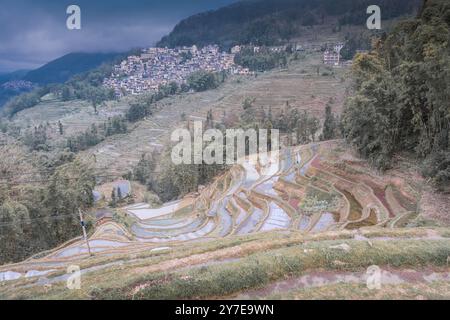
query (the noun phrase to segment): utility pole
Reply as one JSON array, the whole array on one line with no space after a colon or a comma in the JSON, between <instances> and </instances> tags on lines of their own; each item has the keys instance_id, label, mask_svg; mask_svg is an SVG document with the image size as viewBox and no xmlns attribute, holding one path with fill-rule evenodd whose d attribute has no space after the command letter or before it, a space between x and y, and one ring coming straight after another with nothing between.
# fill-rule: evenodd
<instances>
[{"instance_id":1,"label":"utility pole","mask_svg":"<svg viewBox=\"0 0 450 320\"><path fill-rule=\"evenodd\" d=\"M90 256L92 256L91 249L89 243L89 242L86 231L86 227L81 209L77 210L79 211L80 220L83 232L84 239L85 239L88 250Z\"/></svg>"},{"instance_id":2,"label":"utility pole","mask_svg":"<svg viewBox=\"0 0 450 320\"><path fill-rule=\"evenodd\" d=\"M345 45L344 43L340 43L336 45L335 45L334 49L335 51L338 55L338 65L340 65L340 53L343 48Z\"/></svg>"}]
</instances>

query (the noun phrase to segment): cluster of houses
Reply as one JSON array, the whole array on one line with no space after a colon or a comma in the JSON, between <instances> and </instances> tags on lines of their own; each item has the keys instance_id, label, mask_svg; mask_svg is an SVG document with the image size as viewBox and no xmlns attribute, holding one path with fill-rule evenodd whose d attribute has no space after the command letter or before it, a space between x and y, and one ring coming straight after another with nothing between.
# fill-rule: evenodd
<instances>
[{"instance_id":1,"label":"cluster of houses","mask_svg":"<svg viewBox=\"0 0 450 320\"><path fill-rule=\"evenodd\" d=\"M130 94L134 95L153 90L157 91L160 86L174 82L180 85L186 82L188 78L192 73L202 70L210 72L219 72L223 71L233 74L247 75L251 73L249 69L240 66L234 63L235 53L231 53L221 52L219 47L215 45L210 45L198 50L196 46L171 49L167 48L151 48L143 50L140 56L130 56L115 67L110 77L104 80L104 85L114 90L117 96L121 96Z\"/></svg>"},{"instance_id":2,"label":"cluster of houses","mask_svg":"<svg viewBox=\"0 0 450 320\"><path fill-rule=\"evenodd\" d=\"M231 74L247 75L251 74L249 69L235 64L234 60L235 56L241 52L243 46L236 46L232 48L230 53L222 52L218 45L210 45L200 49L195 46L189 47L184 47L172 49L166 48L151 48L143 50L140 55L132 55L114 67L112 75L104 80L104 85L113 89L118 97L131 94L134 95L149 91L157 91L161 86L174 82L180 85L184 84L192 73L202 70L212 72L219 72L224 71ZM339 66L344 63L341 58L340 52L344 45L339 43L332 46L327 45L327 49L323 53L323 63L332 66ZM300 52L308 50L320 51L320 45L313 47L309 44L291 44L291 50L295 52ZM269 47L272 52L281 52L287 50L287 46ZM253 49L255 53L259 52L261 48L255 45Z\"/></svg>"},{"instance_id":3,"label":"cluster of houses","mask_svg":"<svg viewBox=\"0 0 450 320\"><path fill-rule=\"evenodd\" d=\"M262 47L258 46L241 46L237 45L231 48L231 52L232 54L236 54L240 53L243 48L248 48L253 49L254 54L255 53L259 53L260 52ZM289 46L285 45L283 46L273 46L267 48L272 52L285 52ZM296 46L292 46L292 50L297 51L303 51L303 49L301 45L294 45Z\"/></svg>"},{"instance_id":4,"label":"cluster of houses","mask_svg":"<svg viewBox=\"0 0 450 320\"><path fill-rule=\"evenodd\" d=\"M14 80L5 83L1 85L1 89L2 88L6 90L13 90L17 91L24 90L29 90L33 89L33 83L28 81L22 80Z\"/></svg>"},{"instance_id":5,"label":"cluster of houses","mask_svg":"<svg viewBox=\"0 0 450 320\"><path fill-rule=\"evenodd\" d=\"M323 54L323 60L324 64L334 66L339 66L341 63L341 58L342 58L340 53L342 49L345 45L340 43L335 45L331 48L327 47Z\"/></svg>"}]
</instances>

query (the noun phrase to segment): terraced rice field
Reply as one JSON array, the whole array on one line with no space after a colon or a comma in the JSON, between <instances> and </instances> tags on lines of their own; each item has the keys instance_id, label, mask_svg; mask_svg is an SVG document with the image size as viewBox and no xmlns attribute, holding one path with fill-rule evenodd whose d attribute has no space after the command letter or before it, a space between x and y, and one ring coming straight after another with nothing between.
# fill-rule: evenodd
<instances>
[{"instance_id":1,"label":"terraced rice field","mask_svg":"<svg viewBox=\"0 0 450 320\"><path fill-rule=\"evenodd\" d=\"M232 168L225 174L218 178L195 198L191 196L181 200L169 203L159 208L151 208L147 203L139 203L120 209L135 222L128 229L118 223L111 221L99 226L89 238L91 252L98 256L164 251L191 242L196 244L212 240L275 231L288 231L303 234L315 234L329 231L352 230L364 227L381 227L394 228L404 224L406 219L412 215L410 203L398 198L404 190L391 191L389 185L384 186L377 184L377 194L368 184L353 181L335 173L328 160L329 152L340 142L326 142L285 149L277 153L271 154L265 166L253 158L247 158L245 162ZM5 279L40 276L51 272L56 268L88 257L88 247L83 239L75 239L61 247L17 265L3 267L0 272ZM395 209L393 213L384 203Z\"/></svg>"}]
</instances>

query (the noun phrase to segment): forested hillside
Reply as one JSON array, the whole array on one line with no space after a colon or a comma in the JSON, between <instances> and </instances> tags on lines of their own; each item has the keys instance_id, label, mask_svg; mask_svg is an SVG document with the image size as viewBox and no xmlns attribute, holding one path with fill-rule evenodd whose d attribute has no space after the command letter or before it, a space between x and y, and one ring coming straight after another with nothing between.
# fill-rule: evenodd
<instances>
[{"instance_id":1,"label":"forested hillside","mask_svg":"<svg viewBox=\"0 0 450 320\"><path fill-rule=\"evenodd\" d=\"M427 0L417 19L412 19L399 24L392 32L378 41L370 53L357 56L353 67L354 95L347 100L343 118L343 128L348 141L355 145L361 154L370 159L375 166L384 170L391 166L394 155L403 152L413 153L423 162L422 169L424 175L430 177L443 189L448 189L450 178L450 40L450 3L445 0Z\"/></svg>"},{"instance_id":2,"label":"forested hillside","mask_svg":"<svg viewBox=\"0 0 450 320\"><path fill-rule=\"evenodd\" d=\"M237 44L273 45L295 37L301 36L302 27L334 23L338 25L357 24L365 24L367 17L366 10L369 5L378 5L382 7L383 19L389 19L414 12L420 2L416 0L347 0L343 1L329 0L253 0L251 1L244 1L213 11L196 15L181 21L168 36L164 37L157 45L171 47L196 44L201 46L212 43L217 43L224 47L228 47Z\"/></svg>"}]
</instances>

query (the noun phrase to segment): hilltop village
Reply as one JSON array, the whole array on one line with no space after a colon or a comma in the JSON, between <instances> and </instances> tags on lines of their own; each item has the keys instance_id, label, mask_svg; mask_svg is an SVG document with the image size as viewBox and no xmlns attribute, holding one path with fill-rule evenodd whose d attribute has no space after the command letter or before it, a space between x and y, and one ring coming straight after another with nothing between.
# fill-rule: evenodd
<instances>
[{"instance_id":1,"label":"hilltop village","mask_svg":"<svg viewBox=\"0 0 450 320\"><path fill-rule=\"evenodd\" d=\"M129 57L118 65L115 66L113 72L110 77L104 80L104 85L113 89L118 97L129 94L135 95L151 90L157 91L160 86L174 82L180 85L184 84L192 73L202 70L210 72L219 72L224 71L232 74L247 75L251 73L249 69L241 67L234 62L235 54L231 53L221 52L218 46L214 45L210 45L200 49L195 46L172 49L166 48L151 48L143 50L140 56L134 55Z\"/></svg>"},{"instance_id":2,"label":"hilltop village","mask_svg":"<svg viewBox=\"0 0 450 320\"><path fill-rule=\"evenodd\" d=\"M232 48L230 53L224 52L220 50L219 46L213 45L206 46L200 49L195 46L189 47L182 47L173 49L155 47L142 50L141 55L131 55L119 64L114 66L112 74L104 80L104 85L109 88L113 89L117 97L121 97L127 95L137 95L149 91L157 91L161 86L173 83L180 85L186 84L188 77L193 73L198 71L217 72L225 72L236 75L249 75L254 73L250 70L235 63L235 58L242 50L243 46L236 46ZM332 50L327 49L323 54L323 63L328 65L337 66L341 65L343 62L339 53L343 46L335 46ZM283 52L287 50L287 46L269 47L270 52ZM293 46L291 50L298 52L303 52L307 46L298 44ZM261 47L256 46L252 48L255 54L259 53ZM321 46L315 48L309 48L314 51L321 51Z\"/></svg>"}]
</instances>

